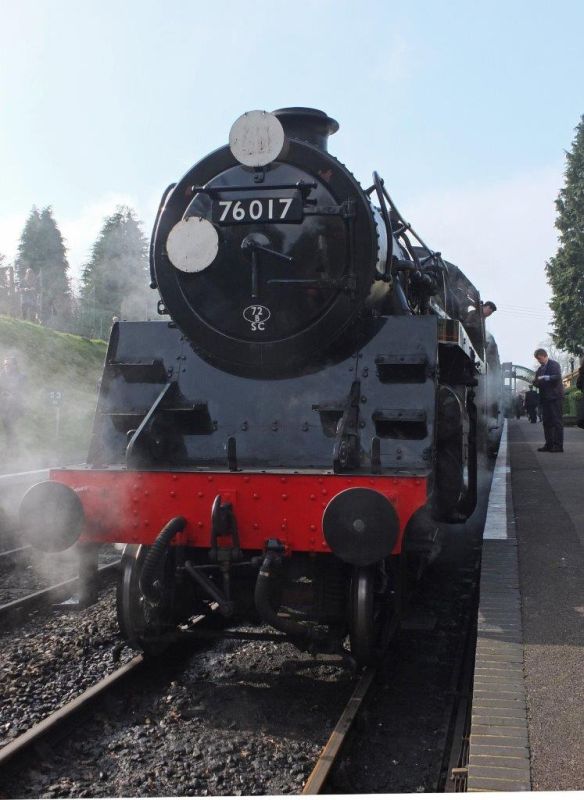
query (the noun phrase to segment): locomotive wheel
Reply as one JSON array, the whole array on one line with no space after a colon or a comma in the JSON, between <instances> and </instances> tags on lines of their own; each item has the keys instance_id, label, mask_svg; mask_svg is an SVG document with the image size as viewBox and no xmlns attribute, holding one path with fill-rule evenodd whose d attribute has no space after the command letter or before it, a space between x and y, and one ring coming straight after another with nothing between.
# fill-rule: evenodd
<instances>
[{"instance_id":1,"label":"locomotive wheel","mask_svg":"<svg viewBox=\"0 0 584 800\"><path fill-rule=\"evenodd\" d=\"M158 614L154 614L148 610L139 586L139 582L144 562L149 548L145 546L127 544L124 550L121 563L121 573L116 596L117 617L121 635L132 648L150 655L156 655L162 652L169 644L164 639L162 634L168 630L167 626L163 625Z\"/></svg>"},{"instance_id":2,"label":"locomotive wheel","mask_svg":"<svg viewBox=\"0 0 584 800\"><path fill-rule=\"evenodd\" d=\"M392 600L387 591L379 591L378 585L380 576L379 567L375 566L355 567L351 582L349 602L349 633L351 654L359 666L368 666L377 663L386 651L393 631L396 619Z\"/></svg>"}]
</instances>

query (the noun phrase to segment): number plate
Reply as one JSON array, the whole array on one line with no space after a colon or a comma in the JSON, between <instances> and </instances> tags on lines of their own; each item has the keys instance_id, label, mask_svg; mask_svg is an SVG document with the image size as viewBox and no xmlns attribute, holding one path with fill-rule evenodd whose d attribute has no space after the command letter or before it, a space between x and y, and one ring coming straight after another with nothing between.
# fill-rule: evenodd
<instances>
[{"instance_id":1,"label":"number plate","mask_svg":"<svg viewBox=\"0 0 584 800\"><path fill-rule=\"evenodd\" d=\"M217 199L212 202L212 221L223 225L250 224L257 222L301 222L303 218L303 209L301 197L299 192L294 192L282 197L267 196L241 199Z\"/></svg>"}]
</instances>

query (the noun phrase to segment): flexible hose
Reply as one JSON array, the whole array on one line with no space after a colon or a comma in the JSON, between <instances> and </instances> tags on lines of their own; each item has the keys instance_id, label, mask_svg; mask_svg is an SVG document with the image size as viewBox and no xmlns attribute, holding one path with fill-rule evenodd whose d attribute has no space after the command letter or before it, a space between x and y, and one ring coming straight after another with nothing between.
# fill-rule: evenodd
<instances>
[{"instance_id":1,"label":"flexible hose","mask_svg":"<svg viewBox=\"0 0 584 800\"><path fill-rule=\"evenodd\" d=\"M148 551L140 577L139 582L139 587L142 594L146 599L152 603L157 603L160 598L160 594L155 585L155 581L158 568L167 547L176 534L183 530L186 524L186 518L178 516L170 520L159 533L155 541Z\"/></svg>"},{"instance_id":2,"label":"flexible hose","mask_svg":"<svg viewBox=\"0 0 584 800\"><path fill-rule=\"evenodd\" d=\"M278 556L268 552L265 557L259 572L255 587L254 597L256 608L261 618L273 627L296 639L321 640L327 636L323 631L303 625L290 619L279 616L270 603L270 583L274 578L271 567L278 561Z\"/></svg>"}]
</instances>

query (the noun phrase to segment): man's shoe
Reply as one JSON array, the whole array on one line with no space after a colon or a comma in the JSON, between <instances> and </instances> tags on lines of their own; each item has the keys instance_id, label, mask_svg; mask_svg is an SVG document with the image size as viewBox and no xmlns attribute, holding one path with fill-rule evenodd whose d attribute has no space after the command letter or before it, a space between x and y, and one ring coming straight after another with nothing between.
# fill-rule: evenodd
<instances>
[{"instance_id":1,"label":"man's shoe","mask_svg":"<svg viewBox=\"0 0 584 800\"><path fill-rule=\"evenodd\" d=\"M551 448L550 449L547 445L543 445L545 446L538 448L538 452L549 452Z\"/></svg>"},{"instance_id":2,"label":"man's shoe","mask_svg":"<svg viewBox=\"0 0 584 800\"><path fill-rule=\"evenodd\" d=\"M563 447L555 446L554 446L549 449L549 452L559 453L560 452L564 452Z\"/></svg>"}]
</instances>

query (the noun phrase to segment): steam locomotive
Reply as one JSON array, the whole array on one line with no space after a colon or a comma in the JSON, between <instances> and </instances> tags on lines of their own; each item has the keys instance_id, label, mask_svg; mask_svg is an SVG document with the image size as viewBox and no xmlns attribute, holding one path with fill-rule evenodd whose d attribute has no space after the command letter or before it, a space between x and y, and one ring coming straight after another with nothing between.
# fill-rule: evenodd
<instances>
[{"instance_id":1,"label":"steam locomotive","mask_svg":"<svg viewBox=\"0 0 584 800\"><path fill-rule=\"evenodd\" d=\"M38 547L54 551L78 543L84 555L84 575L90 576L96 547L104 543L125 543L117 601L120 630L133 648L158 651L201 615L231 625L240 620L262 621L299 647L315 652L349 651L359 665L378 660L400 620L409 567L427 562L436 551L438 522L464 522L476 507L478 454L495 445L500 422L497 398L487 392L488 372L499 368L495 343L487 346L479 292L457 267L430 249L401 216L377 172L366 190L326 148L339 123L322 112L307 107L243 113L230 129L229 142L201 160L163 194L150 243L151 286L159 291L159 321L115 323L107 352L86 467L52 470L50 480L31 488L21 504L21 524Z\"/></svg>"}]
</instances>

